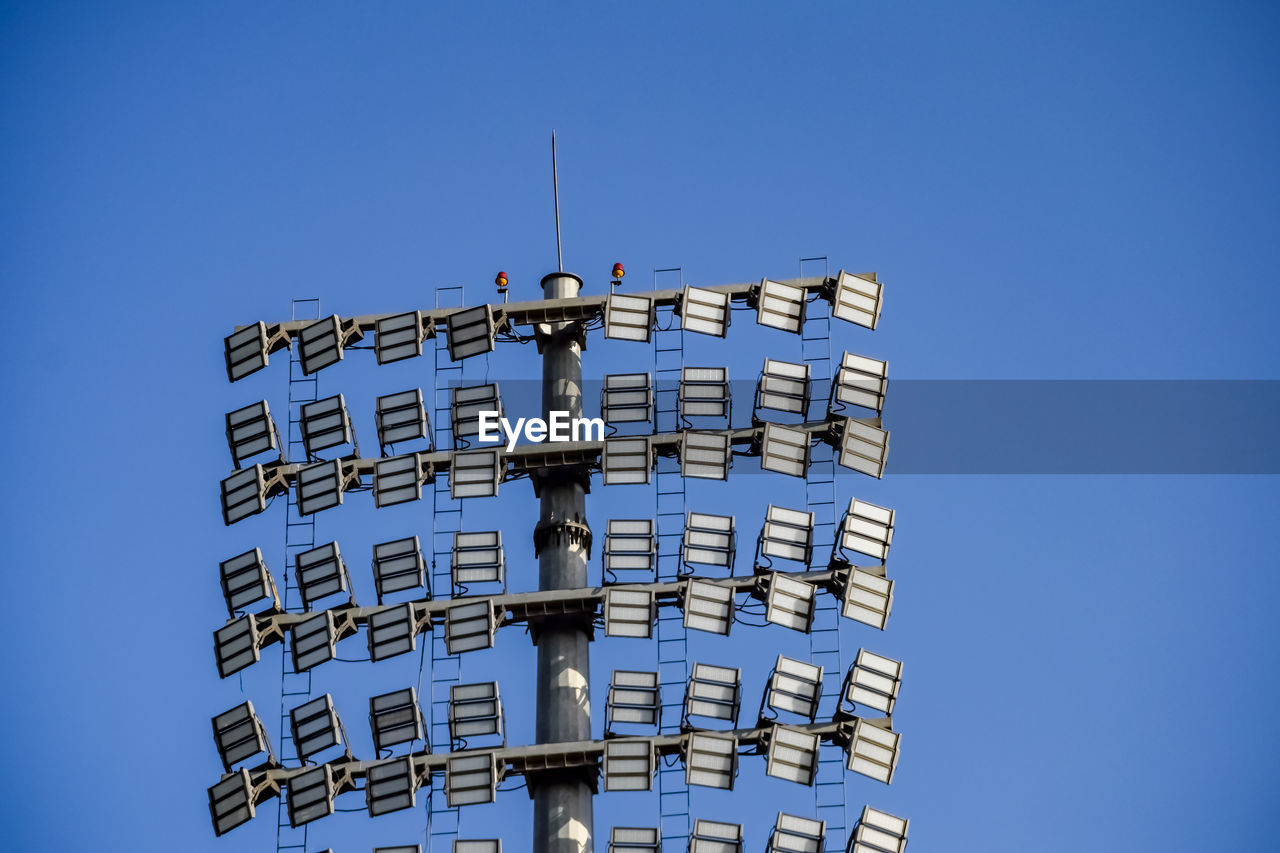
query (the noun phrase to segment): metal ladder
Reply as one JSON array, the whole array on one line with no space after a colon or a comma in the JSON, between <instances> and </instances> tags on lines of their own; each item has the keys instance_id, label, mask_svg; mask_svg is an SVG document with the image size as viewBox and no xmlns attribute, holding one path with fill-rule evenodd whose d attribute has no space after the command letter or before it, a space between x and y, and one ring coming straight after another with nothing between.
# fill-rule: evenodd
<instances>
[{"instance_id":1,"label":"metal ladder","mask_svg":"<svg viewBox=\"0 0 1280 853\"><path fill-rule=\"evenodd\" d=\"M824 667L820 703L823 707L834 709L839 700L843 674L840 640L840 605L833 595L816 596L813 627L809 637L811 662ZM827 823L827 849L843 851L846 841L847 818L844 759L841 748L825 743L820 749L814 792L817 818ZM837 514L834 449L826 443L819 443L813 450L806 482L806 509L815 514L814 554L829 553L835 537ZM810 368L812 402L821 408L823 417L833 378L830 336L830 306L825 300L817 299L806 305L806 317L801 336L802 359ZM800 259L800 276L820 263L822 275L827 276L827 257Z\"/></svg>"},{"instance_id":2,"label":"metal ladder","mask_svg":"<svg viewBox=\"0 0 1280 853\"><path fill-rule=\"evenodd\" d=\"M451 500L449 483L438 476L433 482L433 499L431 585L435 595L452 595L451 559L454 533L462 529L462 502ZM443 628L438 626L431 631L430 740L433 748L451 743L448 721L450 689L461 682L461 657L448 654ZM437 448L452 449L450 386L462 379L462 364L450 361L445 337L440 337L435 340L434 360L433 413ZM460 809L448 807L443 774L433 774L428 799L427 832L427 853L437 850L449 851L460 830ZM436 307L462 307L464 294L462 286L436 288Z\"/></svg>"},{"instance_id":3,"label":"metal ladder","mask_svg":"<svg viewBox=\"0 0 1280 853\"><path fill-rule=\"evenodd\" d=\"M658 457L655 474L656 542L657 548L656 567L658 581L675 581L679 574L682 537L685 525L686 490L678 458ZM684 693L688 676L687 639L681 610L674 608L659 608L657 620L657 669L661 694L660 731L664 734L679 733L681 725ZM683 332L671 306L658 308L654 334L655 432L676 432L680 427L678 413L678 388L683 361ZM690 831L690 795L682 764L660 762L657 778L662 851L684 851ZM678 286L683 287L681 269L654 270L654 289L658 289L658 275L673 273L681 278Z\"/></svg>"},{"instance_id":4,"label":"metal ladder","mask_svg":"<svg viewBox=\"0 0 1280 853\"><path fill-rule=\"evenodd\" d=\"M297 489L292 489L287 498L284 552L282 607L286 611L301 611L305 609L292 567L296 554L315 547L315 515L300 516L297 511ZM312 685L311 672L296 673L292 666L292 632L285 632L282 643L281 670L281 702L278 744L278 758L283 763L295 756L289 710L311 698ZM298 346L290 350L288 381L288 416L286 454L290 462L304 462L307 456L300 429L302 405L318 400L318 376L305 376L302 372ZM277 820L276 851L307 851L307 824L295 829L289 823L286 796L277 798ZM291 307L291 320L319 320L320 299L293 299Z\"/></svg>"}]
</instances>

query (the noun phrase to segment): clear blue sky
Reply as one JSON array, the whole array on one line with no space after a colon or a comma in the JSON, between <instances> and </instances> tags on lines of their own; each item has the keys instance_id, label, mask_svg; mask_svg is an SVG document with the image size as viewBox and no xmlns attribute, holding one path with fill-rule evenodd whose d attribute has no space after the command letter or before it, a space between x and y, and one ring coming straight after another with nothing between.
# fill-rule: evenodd
<instances>
[{"instance_id":1,"label":"clear blue sky","mask_svg":"<svg viewBox=\"0 0 1280 853\"><path fill-rule=\"evenodd\" d=\"M281 577L281 508L227 531L218 520L217 481L228 471L223 412L283 392L284 363L233 387L223 377L220 340L237 323L286 318L291 296L321 296L326 311L348 314L429 307L436 285L466 284L471 301L489 299L494 271L505 268L521 298L555 265L546 142L559 130L565 261L599 293L615 259L638 287L659 267L682 266L686 280L707 284L794 275L799 256L829 255L833 268L877 269L888 284L881 330L839 329L833 346L887 359L895 379L1280 379L1276 287L1280 133L1276 49L1280 19L1272 4L1207 2L863 2L822 4L335 4L5 3L1 8L0 261L10 483L3 498L8 560L0 739L5 759L0 815L8 850L272 850L274 808L219 842L209 827L204 791L219 775L208 718L242 700L239 680L217 681L209 635L224 619L216 563L257 544ZM905 750L892 788L849 775L849 797L911 818L914 851L1273 850L1278 824L1277 480L1275 476L892 476L841 479L840 499L855 495L899 510L890 573L899 580L897 608L885 635L853 625L844 640L906 661L906 680L895 719ZM338 538L367 600L371 543L430 529L423 504L374 513L366 494L319 518L320 539ZM747 821L751 849L760 850L777 804L803 804L807 791L764 777L761 760L746 760L736 793L695 797L696 814ZM322 375L321 390L347 393L368 448L374 395L432 382L427 359L377 371L366 352ZM322 666L316 687L334 692L358 752L369 756L365 697L413 682L414 665ZM767 504L803 501L799 481L745 475L692 491L691 507L734 511L749 541ZM316 824L312 840L346 853L419 838L421 814L380 818L341 814ZM798 645L778 627L698 643L698 659L746 665L749 716L774 653ZM532 583L529 486L512 482L497 501L467 509L468 528L504 514L516 588ZM798 356L795 340L740 324L726 343L699 342L695 358L750 380L762 354ZM527 687L528 638L514 629L468 664L467 676L501 678L507 696ZM527 844L529 800L520 792L465 816L476 834L499 826L513 851ZM616 795L598 801L599 835L620 815L642 821L650 800ZM504 350L468 375L529 376L529 350ZM245 693L268 708L279 646L244 681ZM635 365L634 351L591 344L588 375ZM592 496L593 527L651 495ZM643 647L596 648L595 708L610 667ZM1079 410L1080 436L1116 428L1105 410Z\"/></svg>"}]
</instances>

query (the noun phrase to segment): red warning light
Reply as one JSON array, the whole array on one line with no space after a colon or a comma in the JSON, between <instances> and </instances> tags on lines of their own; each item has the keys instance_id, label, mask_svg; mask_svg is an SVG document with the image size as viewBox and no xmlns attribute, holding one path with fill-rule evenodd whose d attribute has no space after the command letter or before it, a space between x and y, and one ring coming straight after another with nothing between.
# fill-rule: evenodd
<instances>
[{"instance_id":1,"label":"red warning light","mask_svg":"<svg viewBox=\"0 0 1280 853\"><path fill-rule=\"evenodd\" d=\"M615 279L621 279L625 274L624 266L620 263L615 263L612 270L612 274Z\"/></svg>"},{"instance_id":2,"label":"red warning light","mask_svg":"<svg viewBox=\"0 0 1280 853\"><path fill-rule=\"evenodd\" d=\"M503 271L499 271L495 279L495 283L500 290L507 288L508 281L507 274Z\"/></svg>"}]
</instances>

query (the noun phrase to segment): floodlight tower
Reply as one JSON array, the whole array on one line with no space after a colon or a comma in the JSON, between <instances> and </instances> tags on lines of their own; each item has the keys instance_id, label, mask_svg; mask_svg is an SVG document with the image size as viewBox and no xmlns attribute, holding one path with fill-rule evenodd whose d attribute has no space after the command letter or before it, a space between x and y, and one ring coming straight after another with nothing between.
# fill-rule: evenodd
<instances>
[{"instance_id":1,"label":"floodlight tower","mask_svg":"<svg viewBox=\"0 0 1280 853\"><path fill-rule=\"evenodd\" d=\"M529 476L541 506L532 539L539 562L539 590L467 595L460 582L504 580L501 531L452 533L452 555L440 553L440 531L433 528L433 567L450 566L453 594L432 597L417 535L373 545L377 605L358 605L343 552L334 541L293 555L302 612L284 603L257 547L220 563L229 621L213 633L217 670L224 679L260 661L263 648L280 642L288 671L303 674L338 656L337 644L363 632L371 664L409 653L426 631L442 640L439 657L434 641L430 735L412 687L369 698L376 758L358 758L328 693L289 710L292 750L271 751L263 725L247 702L213 718L224 775L207 791L215 832L220 836L253 819L256 807L277 797L295 830L334 813L338 796L363 793L371 817L414 807L419 789L440 795L428 816L497 800L499 781L522 774L535 798L533 850L548 853L593 852L592 798L603 774L603 792L647 790L679 761L687 785L732 790L741 754L763 756L766 775L816 788L823 745L842 750L844 768L888 785L898 764L900 734L891 725L903 672L900 661L864 650L837 694L823 686L840 678L839 667L779 656L758 720L738 728L743 692L741 669L695 662L687 682L673 683L660 671L615 670L610 680L605 739L591 739L588 650L597 619L608 637L651 638L665 624L727 637L744 595L764 606L764 622L810 634L819 594L840 601L840 616L883 631L894 595L883 564L892 539L894 512L853 498L826 566L815 564L814 513L769 505L750 576L734 574L737 535L734 517L680 510L683 534L653 519L610 519L601 587L589 586L585 495L596 470L605 485L648 484L655 469L685 477L725 481L736 455L758 458L761 471L805 479L814 445L831 446L839 466L878 478L883 474L890 436L879 424L887 365L845 353L824 415L810 419L809 367L766 360L752 408L789 414L789 422L769 421L753 410L750 425L694 429L688 417L730 417L726 370L680 366L675 423L661 428L648 375L606 376L601 422L654 420L652 433L568 440L563 446L470 444L477 406L502 410L496 384L453 390L450 414L451 449L435 446L418 388L378 398L379 456L362 457L342 394L305 404L300 413L305 456L289 462L265 401L228 413L227 436L235 469L220 483L222 516L229 527L264 512L271 497L287 493L301 517L342 506L345 492L370 491L378 508L420 500L425 485L447 501L495 497L503 480ZM546 276L541 300L242 326L224 340L228 376L233 382L267 367L269 354L295 345L304 376L343 360L343 350L373 331L379 364L421 356L423 341L443 334L450 363L490 352L498 341L536 342L543 357L543 421L583 421L581 354L586 331L603 323L605 338L647 343L658 329L658 307L680 318L683 331L725 337L732 302L756 310L758 324L798 333L808 301L826 299L837 318L873 329L880 314L880 284L872 273L582 296L580 278L562 271ZM526 623L539 650L535 744L507 745L497 683L457 684L457 655L492 647L499 628ZM611 850L742 850L742 826L701 818L689 827L687 805L680 828L661 811L661 827L613 827ZM844 825L781 814L771 843L820 849L824 838L843 838ZM862 821L860 840L905 839L906 822L878 811ZM464 743L463 733L498 737L499 746ZM492 840L453 838L455 853ZM435 664L453 658L452 676L436 679ZM316 458L316 450L350 447L337 458ZM854 417L845 405L866 409L876 417ZM711 729L689 721L691 716L718 721ZM449 683L449 700L438 699L435 687ZM615 572L647 575L619 583ZM860 567L856 553L881 561ZM678 553L660 542L677 535ZM419 451L389 445L415 440ZM774 559L800 564L787 572ZM621 733L619 724L649 731Z\"/></svg>"},{"instance_id":2,"label":"floodlight tower","mask_svg":"<svg viewBox=\"0 0 1280 853\"><path fill-rule=\"evenodd\" d=\"M545 617L532 627L537 647L537 687L536 742L541 744L590 740L589 651L591 623L579 615ZM539 590L581 589L588 586L587 566L592 534L586 524L585 496L590 474L578 467L561 466L539 470L534 478L540 493L540 517L533 537L539 562ZM547 771L530 780L534 801L534 853L578 853L591 850L592 819L592 783L578 770ZM570 418L582 417L582 326L576 322L554 322L536 329L542 353L542 415L549 423L553 412L566 412ZM583 283L578 276L560 271L542 278L543 297L549 300L577 297Z\"/></svg>"},{"instance_id":3,"label":"floodlight tower","mask_svg":"<svg viewBox=\"0 0 1280 853\"><path fill-rule=\"evenodd\" d=\"M282 597L258 547L220 562L228 622L213 633L216 668L224 679L261 660L261 649L282 645L282 672L305 679L306 690L286 691L281 679L281 736L277 754L250 701L213 717L215 745L225 774L207 792L216 835L252 821L257 806L278 797L278 826L300 829L337 811L336 798L362 793L371 818L415 807L419 790L428 790L427 853L436 840L451 842L452 853L501 853L501 840L457 837L459 808L497 801L500 781L522 774L533 799L534 853L594 853L593 797L599 792L651 791L657 781L659 827L611 827L608 853L744 853L744 825L700 817L691 821L689 785L732 791L741 755L765 758L765 775L814 788L816 818L779 813L767 850L902 853L908 822L868 806L845 845L844 771L889 784L898 764L900 734L893 727L904 664L863 648L847 673L839 662L840 618L883 630L892 605L895 582L885 576L895 512L855 498L835 525L834 471L811 482L810 467L823 461L880 479L890 436L881 424L887 364L846 352L833 378L827 322L830 317L875 330L881 311L881 285L873 272L658 289L646 293L616 293L624 272L616 263L608 295L582 295L583 279L563 270L557 207L557 271L541 281L543 299L507 301L507 274L495 277L502 303L239 326L224 342L228 378L234 382L267 367L269 354L290 348L289 442L284 446L265 399L226 414L229 447L235 469L220 484L223 522L230 527L265 511L271 497L288 494L286 552L293 559ZM372 332L379 365L422 356L424 342L444 336L435 348L436 429L447 427L448 446L437 446L420 388L377 397L378 456L362 456L343 394L318 400L313 378L296 381L344 360L344 350ZM363 633L371 664L415 651L419 634L432 642L430 716L422 715L419 684L369 698L373 759L358 758L330 693L314 696L310 670L336 657L339 642ZM430 576L417 534L372 544L377 605L356 603L349 549L315 543L311 518L343 504L345 492L371 491L377 508L421 500L424 486L433 486ZM765 358L748 425L734 426L727 368L683 364L683 347L661 347L658 332L726 337L733 309L754 309L757 324L801 336L804 364ZM687 660L686 629L726 637L746 603L762 607L765 623L815 635L819 630L836 644L810 642L810 661L778 655L755 718L742 725L743 669ZM726 481L736 456L758 458L760 471L806 480L806 509L768 505L748 576L735 573L741 530L733 516L685 510L684 478ZM444 388L446 370L461 378L462 360L492 352L498 342L535 343L542 359L542 438L529 431L529 443L487 444L487 418L503 416L497 383ZM460 655L493 647L499 628L526 624L537 650L535 743L507 744L502 695L496 681L461 684ZM507 590L502 531L464 531L459 502L496 496L503 480L528 477L539 501L539 520L531 534L539 567L538 591ZM598 437L579 439L586 331L602 327L605 338L654 345L655 372L605 375ZM675 657L659 651L656 671L613 670L606 699L604 738L592 740L589 651L599 621L604 635L679 644ZM585 508L591 478L598 471L603 485L648 484L656 476L656 519L609 519L599 587L590 586L588 560L593 540ZM807 306L821 300L817 335L804 336ZM819 553L817 527L835 527L830 557ZM571 439L547 434L548 424L574 424ZM467 584L498 583L501 593L467 593ZM810 485L829 486L830 499L813 500ZM629 424L629 432L605 437L604 425ZM434 817L453 815L440 833L431 829ZM304 403L291 387L311 381ZM696 427L691 420L713 419L723 428ZM825 413L811 417L811 404L827 400ZM679 480L679 491L663 489L663 477ZM416 845L375 850L421 853Z\"/></svg>"}]
</instances>

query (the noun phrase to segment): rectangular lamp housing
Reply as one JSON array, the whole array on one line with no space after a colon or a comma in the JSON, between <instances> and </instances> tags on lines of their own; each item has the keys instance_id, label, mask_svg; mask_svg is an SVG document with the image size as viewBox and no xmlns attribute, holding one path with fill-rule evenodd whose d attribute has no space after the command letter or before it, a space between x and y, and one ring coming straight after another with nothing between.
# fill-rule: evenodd
<instances>
[{"instance_id":1,"label":"rectangular lamp housing","mask_svg":"<svg viewBox=\"0 0 1280 853\"><path fill-rule=\"evenodd\" d=\"M421 355L425 332L422 316L415 311L381 318L377 321L375 327L375 353L379 365L387 364Z\"/></svg>"},{"instance_id":2,"label":"rectangular lamp housing","mask_svg":"<svg viewBox=\"0 0 1280 853\"><path fill-rule=\"evenodd\" d=\"M657 727L661 707L658 674L654 672L613 670L606 702L607 723L610 729L619 724Z\"/></svg>"},{"instance_id":3,"label":"rectangular lamp housing","mask_svg":"<svg viewBox=\"0 0 1280 853\"><path fill-rule=\"evenodd\" d=\"M765 409L803 416L808 412L810 397L810 377L811 369L808 364L786 362L766 357L757 387L755 405L756 409Z\"/></svg>"},{"instance_id":4,"label":"rectangular lamp housing","mask_svg":"<svg viewBox=\"0 0 1280 853\"><path fill-rule=\"evenodd\" d=\"M765 278L761 281L757 301L757 324L799 334L802 329L805 317L806 293L805 288Z\"/></svg>"},{"instance_id":5,"label":"rectangular lamp housing","mask_svg":"<svg viewBox=\"0 0 1280 853\"><path fill-rule=\"evenodd\" d=\"M605 315L605 329L604 334L606 338L642 342L648 342L654 322L654 308L652 300L648 297L626 295L613 293L606 298Z\"/></svg>"},{"instance_id":6,"label":"rectangular lamp housing","mask_svg":"<svg viewBox=\"0 0 1280 853\"><path fill-rule=\"evenodd\" d=\"M604 381L601 399L601 417L608 424L651 422L653 418L654 394L650 375L646 373L606 374Z\"/></svg>"}]
</instances>

